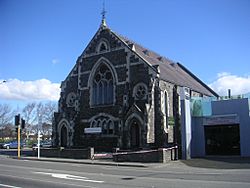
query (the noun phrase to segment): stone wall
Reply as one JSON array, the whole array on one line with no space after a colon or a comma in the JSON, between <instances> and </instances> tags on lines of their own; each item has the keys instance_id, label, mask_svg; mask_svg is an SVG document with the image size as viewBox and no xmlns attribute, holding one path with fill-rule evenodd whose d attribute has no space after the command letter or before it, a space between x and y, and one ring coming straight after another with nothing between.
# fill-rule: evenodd
<instances>
[{"instance_id":1,"label":"stone wall","mask_svg":"<svg viewBox=\"0 0 250 188\"><path fill-rule=\"evenodd\" d=\"M177 150L176 148L168 149L161 148L157 150L142 151L134 152L125 152L117 153L113 154L113 160L117 162L150 162L148 163L156 162L165 163L172 160L176 160L177 158Z\"/></svg>"},{"instance_id":2,"label":"stone wall","mask_svg":"<svg viewBox=\"0 0 250 188\"><path fill-rule=\"evenodd\" d=\"M40 156L43 157L47 157L64 158L81 159L91 159L91 155L92 157L94 153L93 152L91 149L92 148L84 149L75 149L69 148L71 149L65 148L41 148L40 151ZM33 151L33 156L37 156L37 150L35 151Z\"/></svg>"}]
</instances>

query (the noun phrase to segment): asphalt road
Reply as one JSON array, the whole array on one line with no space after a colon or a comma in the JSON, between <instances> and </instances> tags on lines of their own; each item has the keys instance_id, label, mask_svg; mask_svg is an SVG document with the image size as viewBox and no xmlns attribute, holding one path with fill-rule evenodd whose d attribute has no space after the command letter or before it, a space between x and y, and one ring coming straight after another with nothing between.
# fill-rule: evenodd
<instances>
[{"instance_id":1,"label":"asphalt road","mask_svg":"<svg viewBox=\"0 0 250 188\"><path fill-rule=\"evenodd\" d=\"M126 188L131 187L135 188L139 187L152 188L160 187L164 188L168 187L181 188L191 188L202 187L206 188L213 187L219 188L226 187L238 188L245 187L250 188L250 169L217 169L192 167L180 162L173 162L165 164L154 165L147 168L129 167L123 167L99 165L93 165L39 161L19 160L0 155L0 187L19 188L28 188L32 187L41 188L57 188L75 187L92 188L96 187L105 188Z\"/></svg>"}]
</instances>

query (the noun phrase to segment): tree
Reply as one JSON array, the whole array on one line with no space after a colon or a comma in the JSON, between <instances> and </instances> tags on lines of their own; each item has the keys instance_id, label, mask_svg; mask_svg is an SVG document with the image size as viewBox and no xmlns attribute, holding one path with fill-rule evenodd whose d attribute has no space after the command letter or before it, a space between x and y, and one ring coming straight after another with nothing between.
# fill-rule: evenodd
<instances>
[{"instance_id":1,"label":"tree","mask_svg":"<svg viewBox=\"0 0 250 188\"><path fill-rule=\"evenodd\" d=\"M37 133L39 129L43 135L49 135L49 137L52 133L52 129L53 115L56 110L56 103L50 102L46 102L48 103L38 103L36 106L36 115L37 125L35 126L34 127Z\"/></svg>"},{"instance_id":2,"label":"tree","mask_svg":"<svg viewBox=\"0 0 250 188\"><path fill-rule=\"evenodd\" d=\"M28 135L29 133L38 134L38 130L40 130L42 135L47 135L47 137L50 137L52 133L52 123L54 111L56 110L56 103L52 102L42 103L41 101L40 103L32 102L33 103L29 103L23 108L22 113L22 115L26 122L26 134Z\"/></svg>"},{"instance_id":3,"label":"tree","mask_svg":"<svg viewBox=\"0 0 250 188\"><path fill-rule=\"evenodd\" d=\"M3 127L2 128L0 132L1 143L2 141L3 143L6 138L8 140L9 139L11 140L16 138L16 133L14 129L12 128L14 127L13 124L8 124Z\"/></svg>"},{"instance_id":4,"label":"tree","mask_svg":"<svg viewBox=\"0 0 250 188\"><path fill-rule=\"evenodd\" d=\"M13 119L14 115L14 111L12 109L10 105L6 104L0 104L0 127L3 127L7 125L8 124L10 124Z\"/></svg>"},{"instance_id":5,"label":"tree","mask_svg":"<svg viewBox=\"0 0 250 188\"><path fill-rule=\"evenodd\" d=\"M35 109L36 107L36 103L34 102L30 103L29 103L23 108L22 112L22 116L25 121L25 124L26 130L30 131L32 126L34 123L36 119L36 113Z\"/></svg>"},{"instance_id":6,"label":"tree","mask_svg":"<svg viewBox=\"0 0 250 188\"><path fill-rule=\"evenodd\" d=\"M49 102L44 104L44 110L43 108L44 112L44 120L47 124L51 124L52 125L54 113L56 111L57 107L56 108L56 103L52 102Z\"/></svg>"},{"instance_id":7,"label":"tree","mask_svg":"<svg viewBox=\"0 0 250 188\"><path fill-rule=\"evenodd\" d=\"M13 121L15 110L14 112L9 104L0 104L0 134L1 140L4 140L5 137L13 137L14 131L13 127L14 129Z\"/></svg>"}]
</instances>

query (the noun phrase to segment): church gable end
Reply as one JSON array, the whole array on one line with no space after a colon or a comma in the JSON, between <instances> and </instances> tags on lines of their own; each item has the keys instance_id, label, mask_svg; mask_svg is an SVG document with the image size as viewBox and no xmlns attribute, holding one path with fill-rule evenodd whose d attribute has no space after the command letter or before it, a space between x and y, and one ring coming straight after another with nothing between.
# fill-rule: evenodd
<instances>
[{"instance_id":1,"label":"church gable end","mask_svg":"<svg viewBox=\"0 0 250 188\"><path fill-rule=\"evenodd\" d=\"M175 67L171 66L169 62L157 54L115 33L108 28L104 21L77 61L74 67L61 86L61 96L59 102L59 111L55 117L55 142L58 146L91 147L102 150L110 150L114 147L119 147L129 149L147 148L153 146L162 146L173 142L174 129L172 121L175 121L175 110L174 106L179 106L175 100L174 87L179 88L182 83L176 82L182 79L178 79L180 71L184 75L185 71L180 70ZM186 79L192 86L196 86L195 79ZM90 133L85 130L98 130L99 132L94 134ZM180 100L177 95L176 100ZM201 89L200 84L197 88ZM188 78L189 74L185 77Z\"/></svg>"}]
</instances>

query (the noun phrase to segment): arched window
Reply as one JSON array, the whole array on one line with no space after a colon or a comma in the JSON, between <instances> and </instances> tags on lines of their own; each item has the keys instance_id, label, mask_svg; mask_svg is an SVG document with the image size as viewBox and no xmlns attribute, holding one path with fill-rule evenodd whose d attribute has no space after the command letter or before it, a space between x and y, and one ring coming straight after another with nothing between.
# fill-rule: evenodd
<instances>
[{"instance_id":1,"label":"arched window","mask_svg":"<svg viewBox=\"0 0 250 188\"><path fill-rule=\"evenodd\" d=\"M101 116L102 117L99 117L93 120L92 121L90 125L90 127L101 127L102 129L102 134L106 134L104 135L110 134L114 134L114 123L110 118Z\"/></svg>"},{"instance_id":2,"label":"arched window","mask_svg":"<svg viewBox=\"0 0 250 188\"><path fill-rule=\"evenodd\" d=\"M96 49L96 51L100 53L101 52L109 51L109 45L107 40L105 39L101 39L101 40L98 45Z\"/></svg>"},{"instance_id":3,"label":"arched window","mask_svg":"<svg viewBox=\"0 0 250 188\"><path fill-rule=\"evenodd\" d=\"M97 69L94 76L93 80L92 91L92 104L95 105L102 105L113 104L114 90L114 81L113 76L111 71L107 66L107 65L102 63Z\"/></svg>"},{"instance_id":4,"label":"arched window","mask_svg":"<svg viewBox=\"0 0 250 188\"><path fill-rule=\"evenodd\" d=\"M114 124L112 120L110 120L109 119L107 128L108 130L108 134L113 134L114 132Z\"/></svg>"},{"instance_id":5,"label":"arched window","mask_svg":"<svg viewBox=\"0 0 250 188\"><path fill-rule=\"evenodd\" d=\"M107 45L104 44L106 43L101 43L99 50L100 52L108 50L107 49Z\"/></svg>"}]
</instances>

